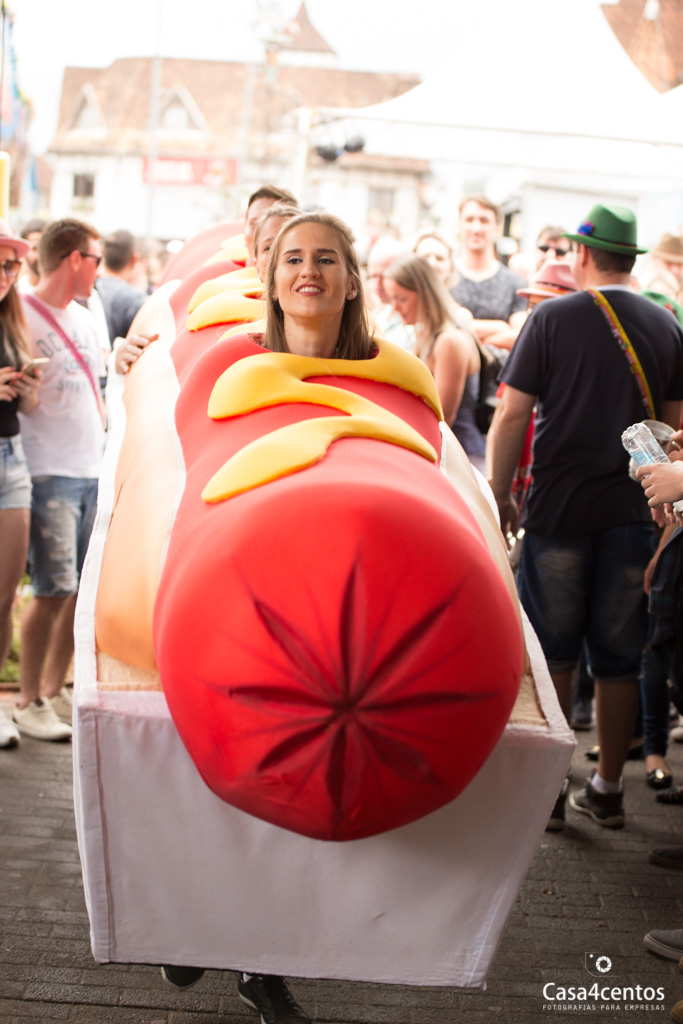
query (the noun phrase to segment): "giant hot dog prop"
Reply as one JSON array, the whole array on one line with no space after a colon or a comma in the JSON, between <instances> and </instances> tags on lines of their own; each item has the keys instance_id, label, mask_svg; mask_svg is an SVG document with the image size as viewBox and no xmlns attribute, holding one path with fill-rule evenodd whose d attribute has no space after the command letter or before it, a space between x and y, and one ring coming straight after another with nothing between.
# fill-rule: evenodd
<instances>
[{"instance_id":1,"label":"giant hot dog prop","mask_svg":"<svg viewBox=\"0 0 683 1024\"><path fill-rule=\"evenodd\" d=\"M317 839L357 839L413 821L456 797L485 762L508 721L523 670L524 653L513 582L508 570L502 537L463 455L455 473L457 488L438 469L443 453L441 413L432 378L419 361L380 338L376 358L362 361L318 360L267 352L247 336L224 339L227 325L241 317L254 282L213 286L207 273L186 324L170 344L179 311L164 312L164 297L145 314L166 325L166 336L146 350L126 382L127 430L117 475L118 500L107 541L96 611L98 648L107 656L159 674L175 724L201 775L216 794L247 812ZM167 411L175 402L175 420L155 418L163 427L151 452L139 440L153 394ZM144 510L139 496L167 475L156 502L149 506L153 555L134 539ZM137 624L132 644L126 617Z\"/></svg>"}]
</instances>

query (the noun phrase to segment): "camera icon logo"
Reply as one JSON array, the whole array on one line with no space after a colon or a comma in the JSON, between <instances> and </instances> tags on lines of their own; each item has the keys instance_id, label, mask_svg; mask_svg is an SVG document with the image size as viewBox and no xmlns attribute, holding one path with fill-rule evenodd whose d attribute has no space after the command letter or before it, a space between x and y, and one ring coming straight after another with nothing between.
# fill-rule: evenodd
<instances>
[{"instance_id":1,"label":"camera icon logo","mask_svg":"<svg viewBox=\"0 0 683 1024\"><path fill-rule=\"evenodd\" d=\"M584 960L586 969L588 973L595 977L602 977L611 971L612 967L612 962L611 958L604 954L595 952L586 952Z\"/></svg>"}]
</instances>

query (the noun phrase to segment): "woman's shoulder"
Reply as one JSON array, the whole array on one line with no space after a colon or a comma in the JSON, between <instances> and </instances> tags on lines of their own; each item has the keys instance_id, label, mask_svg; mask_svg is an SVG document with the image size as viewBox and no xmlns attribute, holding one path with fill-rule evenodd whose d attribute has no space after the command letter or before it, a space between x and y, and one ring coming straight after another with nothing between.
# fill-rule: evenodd
<instances>
[{"instance_id":1,"label":"woman's shoulder","mask_svg":"<svg viewBox=\"0 0 683 1024\"><path fill-rule=\"evenodd\" d=\"M466 329L450 322L442 327L439 331L435 332L434 339L434 349L438 346L442 348L451 347L466 350L470 350L474 343L473 339L470 334Z\"/></svg>"}]
</instances>

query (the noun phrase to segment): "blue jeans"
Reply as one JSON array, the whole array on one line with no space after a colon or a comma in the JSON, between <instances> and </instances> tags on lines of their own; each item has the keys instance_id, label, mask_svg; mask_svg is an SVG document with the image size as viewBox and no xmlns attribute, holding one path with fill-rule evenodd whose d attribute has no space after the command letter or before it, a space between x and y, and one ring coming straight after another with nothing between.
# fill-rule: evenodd
<instances>
[{"instance_id":1,"label":"blue jeans","mask_svg":"<svg viewBox=\"0 0 683 1024\"><path fill-rule=\"evenodd\" d=\"M585 637L591 674L598 679L638 679L640 670L640 660L647 633L647 606L643 588L644 571L653 553L653 529L650 523L632 523L591 534L548 539L526 531L517 577L520 599L538 636L551 672L572 671L578 662Z\"/></svg>"},{"instance_id":2,"label":"blue jeans","mask_svg":"<svg viewBox=\"0 0 683 1024\"><path fill-rule=\"evenodd\" d=\"M28 468L24 454L20 435L0 438L0 510L22 509L31 508L31 481Z\"/></svg>"},{"instance_id":3,"label":"blue jeans","mask_svg":"<svg viewBox=\"0 0 683 1024\"><path fill-rule=\"evenodd\" d=\"M76 593L96 513L98 480L92 479L44 476L33 478L33 500L31 520L29 561L34 595L41 597L65 597Z\"/></svg>"}]
</instances>

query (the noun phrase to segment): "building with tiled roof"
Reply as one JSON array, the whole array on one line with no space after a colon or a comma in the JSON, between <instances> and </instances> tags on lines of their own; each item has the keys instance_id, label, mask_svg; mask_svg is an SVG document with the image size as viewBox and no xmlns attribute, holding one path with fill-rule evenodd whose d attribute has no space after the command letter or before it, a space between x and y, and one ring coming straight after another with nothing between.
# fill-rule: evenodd
<instances>
[{"instance_id":1,"label":"building with tiled roof","mask_svg":"<svg viewBox=\"0 0 683 1024\"><path fill-rule=\"evenodd\" d=\"M115 60L108 68L65 68L57 130L50 148L54 169L51 215L88 217L104 232L124 225L138 234L184 237L221 217L239 215L245 195L266 180L291 188L305 204L318 204L326 190L325 178L335 178L347 193L355 190L358 219L362 218L356 192L364 175L367 204L371 202L367 168L329 167L309 142L316 107L356 109L401 95L419 82L415 75L341 70L333 66L314 66L334 59L334 51L314 29L302 4L297 17L277 33L263 39L266 57L260 65L234 62L142 57ZM375 169L387 189L410 188L413 193L428 168L422 161L420 170L399 160L390 168ZM159 82L155 133L149 131L153 81Z\"/></svg>"}]
</instances>

